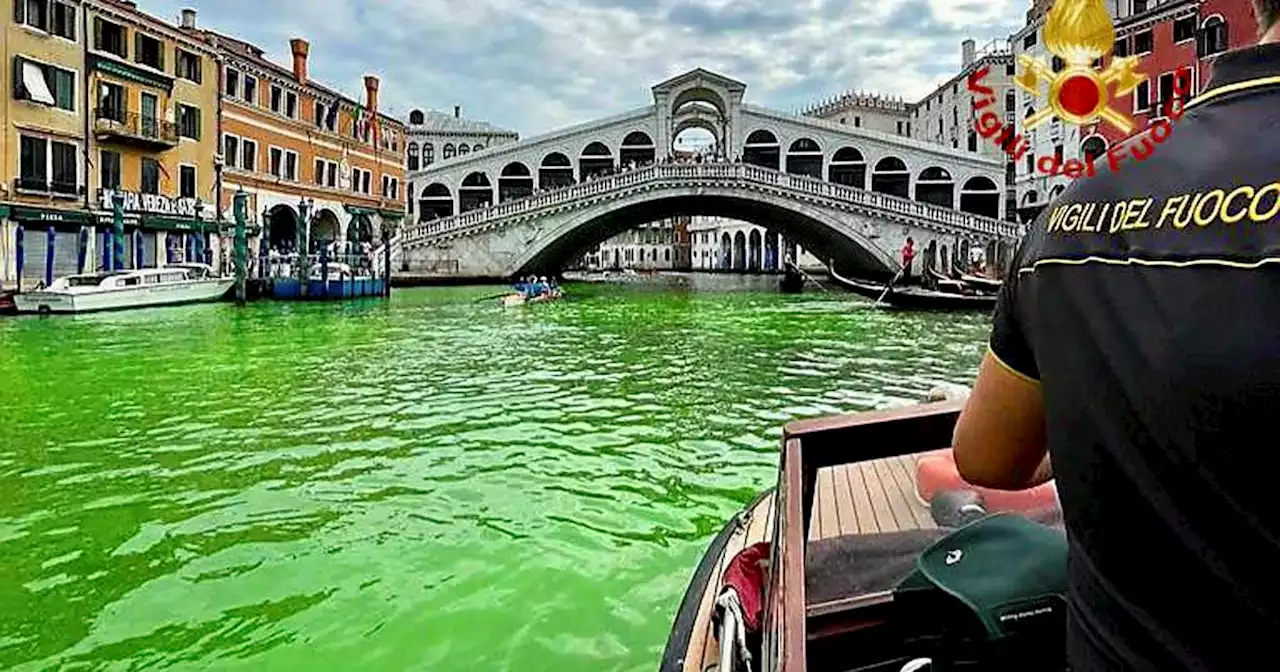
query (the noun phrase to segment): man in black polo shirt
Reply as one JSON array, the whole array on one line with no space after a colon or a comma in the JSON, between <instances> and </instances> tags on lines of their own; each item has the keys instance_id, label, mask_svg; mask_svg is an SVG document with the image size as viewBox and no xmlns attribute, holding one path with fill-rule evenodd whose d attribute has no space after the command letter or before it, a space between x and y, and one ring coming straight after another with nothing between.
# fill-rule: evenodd
<instances>
[{"instance_id":1,"label":"man in black polo shirt","mask_svg":"<svg viewBox=\"0 0 1280 672\"><path fill-rule=\"evenodd\" d=\"M963 477L977 485L1018 490L1056 477L1070 542L1068 656L1074 672L1280 669L1280 447L1275 429L1280 421L1280 73L1280 0L1252 0L1265 34L1258 46L1222 55L1215 61L1211 86L1190 104L1170 134L1145 162L1099 160L1099 175L1081 178L1033 224L1014 259L997 308L990 347L954 436L955 457Z\"/></svg>"}]
</instances>

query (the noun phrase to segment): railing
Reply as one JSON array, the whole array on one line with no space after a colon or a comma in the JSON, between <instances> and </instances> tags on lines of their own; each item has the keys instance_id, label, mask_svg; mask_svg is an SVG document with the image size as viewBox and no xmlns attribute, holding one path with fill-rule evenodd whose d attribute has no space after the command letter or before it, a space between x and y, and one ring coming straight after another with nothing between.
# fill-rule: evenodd
<instances>
[{"instance_id":1,"label":"railing","mask_svg":"<svg viewBox=\"0 0 1280 672\"><path fill-rule=\"evenodd\" d=\"M175 123L111 107L100 107L95 109L95 127L97 131L173 145L178 143L178 127Z\"/></svg>"},{"instance_id":2,"label":"railing","mask_svg":"<svg viewBox=\"0 0 1280 672\"><path fill-rule=\"evenodd\" d=\"M621 173L521 199L470 211L449 217L407 226L399 239L401 245L425 241L503 219L666 180L730 180L768 186L829 200L841 205L850 204L989 235L1016 237L1020 234L1015 224L901 197L834 183L811 177L791 174L749 164L704 163L696 164L656 165Z\"/></svg>"}]
</instances>

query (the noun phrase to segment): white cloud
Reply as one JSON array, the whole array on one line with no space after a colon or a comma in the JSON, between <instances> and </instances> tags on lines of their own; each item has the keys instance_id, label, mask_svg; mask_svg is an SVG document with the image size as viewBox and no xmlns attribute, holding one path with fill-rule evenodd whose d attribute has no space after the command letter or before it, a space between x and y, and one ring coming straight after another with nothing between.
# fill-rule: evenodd
<instances>
[{"instance_id":1,"label":"white cloud","mask_svg":"<svg viewBox=\"0 0 1280 672\"><path fill-rule=\"evenodd\" d=\"M806 0L790 3L765 0L305 0L220 0L199 5L201 25L257 43L281 64L289 64L287 39L301 34L312 42L310 74L328 85L353 94L359 93L363 73L381 74L383 105L402 116L415 107L448 110L461 104L467 117L488 120L528 136L646 104L650 85L693 67L704 67L746 82L749 102L789 110L852 87L915 99L956 72L962 38L971 37L980 43L1003 38L1022 22L1027 0ZM192 0L141 0L142 9L170 18Z\"/></svg>"}]
</instances>

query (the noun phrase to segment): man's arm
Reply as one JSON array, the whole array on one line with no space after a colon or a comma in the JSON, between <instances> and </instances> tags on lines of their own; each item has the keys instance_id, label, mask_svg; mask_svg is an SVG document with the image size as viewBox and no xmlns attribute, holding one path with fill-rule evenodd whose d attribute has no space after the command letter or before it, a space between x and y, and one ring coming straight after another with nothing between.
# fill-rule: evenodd
<instances>
[{"instance_id":1,"label":"man's arm","mask_svg":"<svg viewBox=\"0 0 1280 672\"><path fill-rule=\"evenodd\" d=\"M973 390L959 419L953 437L954 456L960 475L968 482L978 486L1008 490L1026 489L1052 479L1048 459L1042 391L1039 382L1005 364L993 352L988 352L981 364Z\"/></svg>"}]
</instances>

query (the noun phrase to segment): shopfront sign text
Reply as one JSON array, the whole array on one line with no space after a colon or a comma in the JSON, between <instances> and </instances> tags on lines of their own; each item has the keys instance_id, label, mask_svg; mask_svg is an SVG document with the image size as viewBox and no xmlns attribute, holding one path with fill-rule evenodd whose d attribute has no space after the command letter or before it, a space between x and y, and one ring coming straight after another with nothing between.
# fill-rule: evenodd
<instances>
[{"instance_id":1,"label":"shopfront sign text","mask_svg":"<svg viewBox=\"0 0 1280 672\"><path fill-rule=\"evenodd\" d=\"M100 193L100 207L104 210L111 210L113 206L113 199L116 194L121 194L124 198L123 210L127 212L162 215L180 218L193 218L197 215L195 206L198 199L192 198L172 198L162 195L102 189Z\"/></svg>"}]
</instances>

